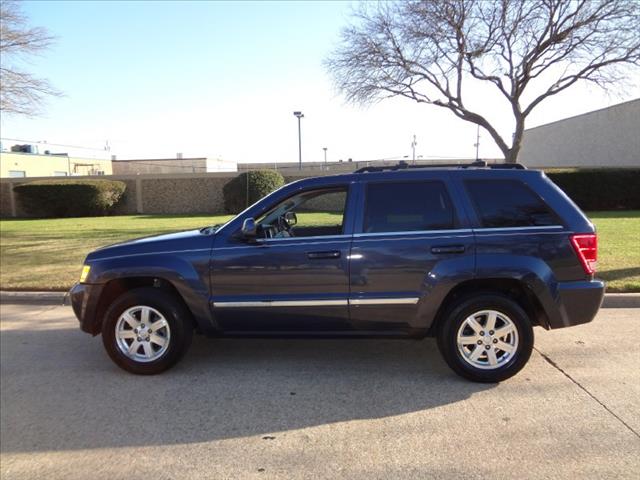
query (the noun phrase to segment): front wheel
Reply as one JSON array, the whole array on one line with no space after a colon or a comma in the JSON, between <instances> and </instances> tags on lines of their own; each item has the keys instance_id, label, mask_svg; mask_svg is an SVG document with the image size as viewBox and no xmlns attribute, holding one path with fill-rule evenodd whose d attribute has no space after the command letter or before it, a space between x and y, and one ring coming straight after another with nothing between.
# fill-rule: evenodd
<instances>
[{"instance_id":1,"label":"front wheel","mask_svg":"<svg viewBox=\"0 0 640 480\"><path fill-rule=\"evenodd\" d=\"M465 298L451 310L438 332L438 346L447 364L458 374L470 380L480 382L497 382L510 378L522 369L527 362L532 352L534 337L531 322L528 316L518 303L507 297L496 294L482 294Z\"/></svg>"},{"instance_id":2,"label":"front wheel","mask_svg":"<svg viewBox=\"0 0 640 480\"><path fill-rule=\"evenodd\" d=\"M125 293L116 299L106 313L102 327L102 337L104 346L112 360L123 369L136 374L157 374L173 366L183 355L190 345L193 333L189 315L182 303L172 296L155 288L138 288Z\"/></svg>"}]
</instances>

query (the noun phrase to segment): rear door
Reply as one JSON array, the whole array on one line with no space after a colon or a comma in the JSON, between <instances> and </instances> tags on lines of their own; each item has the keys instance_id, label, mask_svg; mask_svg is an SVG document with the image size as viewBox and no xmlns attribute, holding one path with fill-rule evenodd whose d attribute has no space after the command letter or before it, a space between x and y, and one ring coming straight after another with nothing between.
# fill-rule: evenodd
<instances>
[{"instance_id":1,"label":"rear door","mask_svg":"<svg viewBox=\"0 0 640 480\"><path fill-rule=\"evenodd\" d=\"M389 175L361 182L362 207L356 223L350 257L350 317L355 328L367 330L408 330L428 327L422 319L429 318L442 302L442 292L448 291L448 286L474 276L474 246L473 235L454 190L450 188L447 171L435 172L415 172L414 176Z\"/></svg>"}]
</instances>

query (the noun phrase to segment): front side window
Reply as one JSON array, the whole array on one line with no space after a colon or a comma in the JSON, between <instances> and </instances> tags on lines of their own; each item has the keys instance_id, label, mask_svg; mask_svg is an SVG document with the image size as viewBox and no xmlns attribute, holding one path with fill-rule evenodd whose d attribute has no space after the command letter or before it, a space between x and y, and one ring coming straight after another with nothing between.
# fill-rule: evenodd
<instances>
[{"instance_id":1,"label":"front side window","mask_svg":"<svg viewBox=\"0 0 640 480\"><path fill-rule=\"evenodd\" d=\"M425 182L396 182L374 183L368 185L366 193L366 207L364 225L364 233L370 233L437 230L454 228L455 222L454 210L445 186L441 181L427 181Z\"/></svg>"},{"instance_id":2,"label":"front side window","mask_svg":"<svg viewBox=\"0 0 640 480\"><path fill-rule=\"evenodd\" d=\"M343 233L343 224L347 195L347 188L334 188L304 192L289 198L277 205L257 220L259 237L266 238L279 238L339 235Z\"/></svg>"},{"instance_id":3,"label":"front side window","mask_svg":"<svg viewBox=\"0 0 640 480\"><path fill-rule=\"evenodd\" d=\"M466 186L481 222L482 227L489 228L496 228L557 225L558 221L547 205L525 185L521 181L509 180L475 180L466 182Z\"/></svg>"}]
</instances>

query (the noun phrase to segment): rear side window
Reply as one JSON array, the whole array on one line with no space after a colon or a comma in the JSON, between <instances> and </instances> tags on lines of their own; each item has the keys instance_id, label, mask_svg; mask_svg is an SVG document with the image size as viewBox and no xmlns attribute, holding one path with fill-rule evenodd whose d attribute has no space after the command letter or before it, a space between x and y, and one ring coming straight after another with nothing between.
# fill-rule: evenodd
<instances>
[{"instance_id":1,"label":"rear side window","mask_svg":"<svg viewBox=\"0 0 640 480\"><path fill-rule=\"evenodd\" d=\"M553 213L545 203L525 185L521 182L512 180L479 180L475 181L467 181L466 186L481 222L482 226L488 228L542 226L558 225L558 221Z\"/></svg>"},{"instance_id":2,"label":"rear side window","mask_svg":"<svg viewBox=\"0 0 640 480\"><path fill-rule=\"evenodd\" d=\"M438 181L422 182L374 183L367 185L364 231L368 233L449 229L454 227L454 211L449 196L443 183Z\"/></svg>"}]
</instances>

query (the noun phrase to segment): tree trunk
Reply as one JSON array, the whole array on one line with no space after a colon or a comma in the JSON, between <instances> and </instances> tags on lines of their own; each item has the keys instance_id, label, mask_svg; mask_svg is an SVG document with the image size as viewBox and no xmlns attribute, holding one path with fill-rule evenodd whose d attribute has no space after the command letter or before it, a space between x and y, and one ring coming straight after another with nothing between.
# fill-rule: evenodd
<instances>
[{"instance_id":1,"label":"tree trunk","mask_svg":"<svg viewBox=\"0 0 640 480\"><path fill-rule=\"evenodd\" d=\"M516 127L515 131L513 135L513 141L511 147L505 155L505 159L506 163L517 163L518 158L521 147L524 130L524 119L518 107L517 109L514 109L514 113L516 117Z\"/></svg>"},{"instance_id":2,"label":"tree trunk","mask_svg":"<svg viewBox=\"0 0 640 480\"><path fill-rule=\"evenodd\" d=\"M515 153L513 149L509 149L507 153L505 155L505 163L516 163L517 161L517 153L516 151Z\"/></svg>"}]
</instances>

